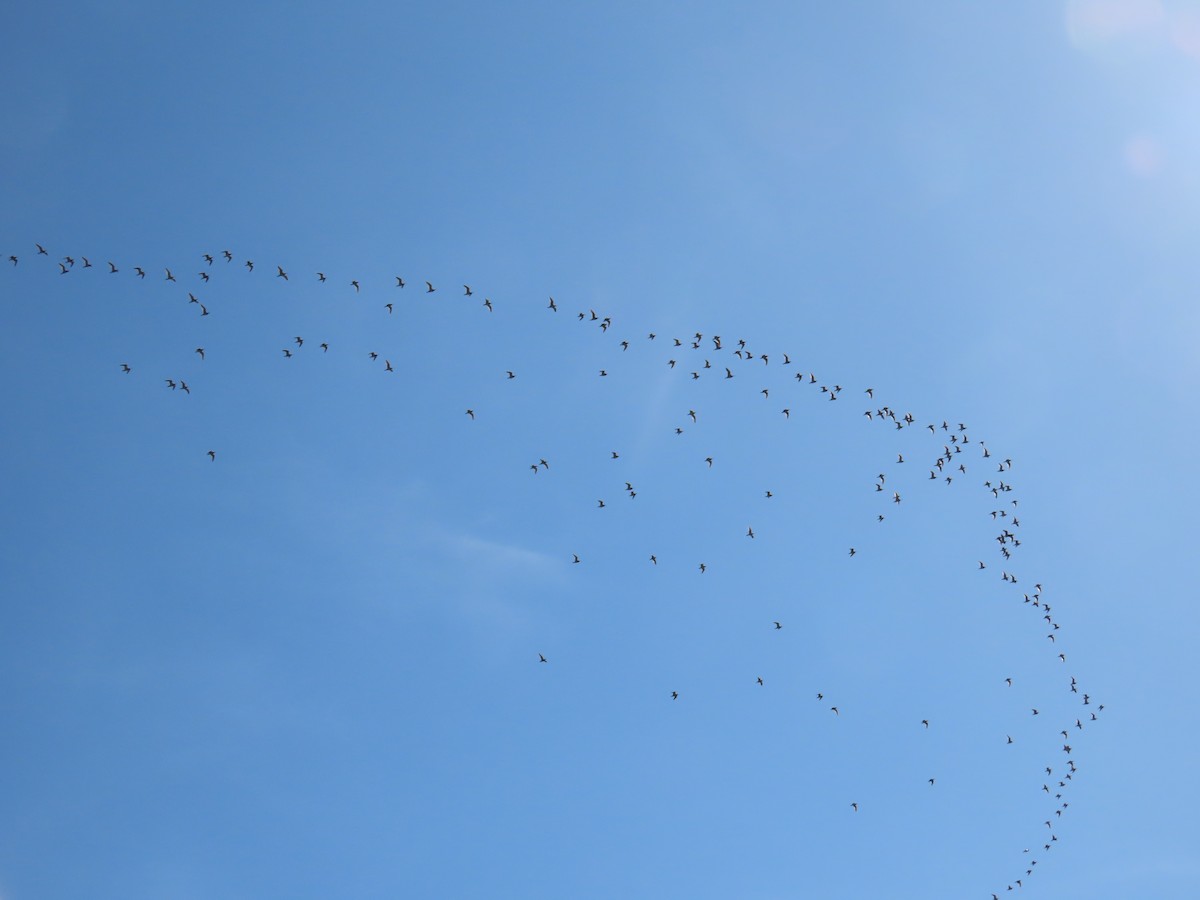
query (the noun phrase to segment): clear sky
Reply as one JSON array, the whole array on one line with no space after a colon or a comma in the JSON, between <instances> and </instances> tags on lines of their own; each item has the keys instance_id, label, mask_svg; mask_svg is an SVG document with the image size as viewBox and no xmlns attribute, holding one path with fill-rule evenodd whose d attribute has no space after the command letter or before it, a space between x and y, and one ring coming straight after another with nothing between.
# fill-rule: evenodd
<instances>
[{"instance_id":1,"label":"clear sky","mask_svg":"<svg viewBox=\"0 0 1200 900\"><path fill-rule=\"evenodd\" d=\"M1194 898L1200 890L1192 690L1197 672L1195 415L1200 333L1200 7L1180 0L780 3L159 4L131 1L14 6L0 31L0 376L4 389L0 564L0 899L404 897L984 898L1014 890L1045 898Z\"/></svg>"}]
</instances>

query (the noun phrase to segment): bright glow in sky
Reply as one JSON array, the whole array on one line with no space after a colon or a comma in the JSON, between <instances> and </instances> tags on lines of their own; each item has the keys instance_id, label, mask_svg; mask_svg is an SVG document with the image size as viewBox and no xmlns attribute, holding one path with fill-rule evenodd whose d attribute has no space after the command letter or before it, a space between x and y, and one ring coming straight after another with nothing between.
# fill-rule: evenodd
<instances>
[{"instance_id":1,"label":"bright glow in sky","mask_svg":"<svg viewBox=\"0 0 1200 900\"><path fill-rule=\"evenodd\" d=\"M1196 897L1198 775L1175 762L1196 736L1185 699L1195 676L1194 534L1200 196L1200 11L1168 0L975 3L494 5L174 5L41 3L10 12L0 40L5 126L0 132L0 371L5 393L0 665L6 738L0 750L0 894L24 898L497 897L989 897L993 893L1093 900Z\"/></svg>"}]
</instances>

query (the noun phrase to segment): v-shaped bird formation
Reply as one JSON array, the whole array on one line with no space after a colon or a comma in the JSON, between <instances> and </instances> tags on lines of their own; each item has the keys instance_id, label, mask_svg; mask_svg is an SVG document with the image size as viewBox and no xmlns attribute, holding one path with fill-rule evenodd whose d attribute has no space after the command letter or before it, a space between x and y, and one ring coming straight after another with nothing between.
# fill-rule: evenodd
<instances>
[{"instance_id":1,"label":"v-shaped bird formation","mask_svg":"<svg viewBox=\"0 0 1200 900\"><path fill-rule=\"evenodd\" d=\"M1069 809L1068 793L1079 771L1071 741L1098 722L1105 705L1093 701L1070 673L1061 627L1038 577L1025 574L1018 557L1023 541L1013 459L992 451L966 422L924 417L876 399L877 385L849 387L801 367L799 354L699 330L661 340L657 331L638 331L591 307L568 312L562 299L534 305L559 328L587 329L608 361L589 375L601 379L619 371L641 346L666 376L711 391L737 392L738 401L795 428L804 398L862 409L858 426L905 442L903 451L891 450L873 479L863 478L863 490L878 506L862 524L864 535L902 517L907 504L922 491L967 491L993 529L991 544L961 566L1003 591L1027 614L1032 634L1064 674L1056 690L1078 709L1062 726L1033 787L1040 812L1030 818L1043 829L1039 854L1025 849L1005 892L1026 887L1041 861L1059 841L1059 827ZM374 304L382 320L397 313L412 290L431 301L476 305L486 322L501 318L506 304L467 284L448 285L417 278L413 290L402 273L377 284L364 277L332 276L332 268L259 265L224 248L194 254L196 265L142 265L55 252L35 243L30 251L6 253L10 268L33 266L59 279L128 279L178 301L180 312L196 315L194 359L206 371L221 364L221 354L206 339L202 320L222 315L221 283L237 278L274 281L288 291L340 292L349 300ZM260 349L286 367L303 355L347 354L382 378L395 378L401 361L366 342L345 348L319 334L307 336L286 331L287 339ZM188 394L204 388L193 374L190 384L175 371L146 371L132 352L111 361L117 379L151 378L164 390ZM703 393L658 426L671 440L686 441L706 416ZM634 501L643 487L620 474L613 483L613 494L593 498L588 514L609 517L621 494ZM820 690L814 696L831 728L853 712L843 700ZM838 565L871 565L870 537L842 548ZM490 412L482 399L454 412L467 431L480 428ZM730 528L728 539L761 547L766 530L745 520ZM560 460L537 456L527 460L525 478L554 479ZM691 692L686 684L662 684L652 688L676 710L684 708ZM552 678L559 655L551 647L531 648L530 661ZM696 557L673 561L697 579L720 560ZM233 464L208 443L195 448L196 458L215 468ZM697 471L720 473L720 456L699 450L693 456ZM671 565L658 547L646 546L639 556L639 566ZM856 816L870 815L870 797L847 797L843 809ZM587 546L564 551L564 561L585 571L589 555ZM624 464L624 449L619 444L596 449L615 469ZM760 623L764 631L786 637L787 615ZM521 388L521 365L497 373L497 378ZM936 731L939 722L917 716L911 725L919 731ZM761 674L747 672L746 684L771 690ZM780 504L773 489L760 489L757 502ZM997 691L1012 690L1012 677L996 672ZM999 746L1015 745L1014 737L1000 729L994 738ZM937 772L920 783L940 791ZM1041 704L1026 715L1045 718Z\"/></svg>"}]
</instances>

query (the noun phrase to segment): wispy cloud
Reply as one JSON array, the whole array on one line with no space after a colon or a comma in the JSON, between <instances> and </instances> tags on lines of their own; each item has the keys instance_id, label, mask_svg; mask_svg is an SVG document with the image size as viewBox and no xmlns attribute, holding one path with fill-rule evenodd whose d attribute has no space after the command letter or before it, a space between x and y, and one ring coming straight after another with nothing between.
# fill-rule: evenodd
<instances>
[{"instance_id":1,"label":"wispy cloud","mask_svg":"<svg viewBox=\"0 0 1200 900\"><path fill-rule=\"evenodd\" d=\"M459 532L439 531L436 539L443 549L463 563L468 563L477 568L487 568L494 573L509 574L520 577L534 576L549 577L561 570L561 562L544 553L515 545Z\"/></svg>"},{"instance_id":2,"label":"wispy cloud","mask_svg":"<svg viewBox=\"0 0 1200 900\"><path fill-rule=\"evenodd\" d=\"M443 557L441 580L445 591L439 595L439 603L451 603L457 623L465 622L480 638L479 648L482 653L502 655L528 640L537 620L533 607L547 586L553 586L565 579L565 561L517 544L453 530L438 529L431 532L429 549L434 555Z\"/></svg>"}]
</instances>

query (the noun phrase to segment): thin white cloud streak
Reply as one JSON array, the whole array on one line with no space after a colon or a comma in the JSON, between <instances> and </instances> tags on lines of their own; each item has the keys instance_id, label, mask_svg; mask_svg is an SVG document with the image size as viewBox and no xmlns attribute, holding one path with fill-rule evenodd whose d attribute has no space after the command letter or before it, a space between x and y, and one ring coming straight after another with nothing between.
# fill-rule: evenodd
<instances>
[{"instance_id":1,"label":"thin white cloud streak","mask_svg":"<svg viewBox=\"0 0 1200 900\"><path fill-rule=\"evenodd\" d=\"M561 562L545 554L518 546L467 534L442 531L437 534L437 541L449 554L478 568L488 568L497 573L524 575L537 575L548 578L561 570Z\"/></svg>"}]
</instances>

